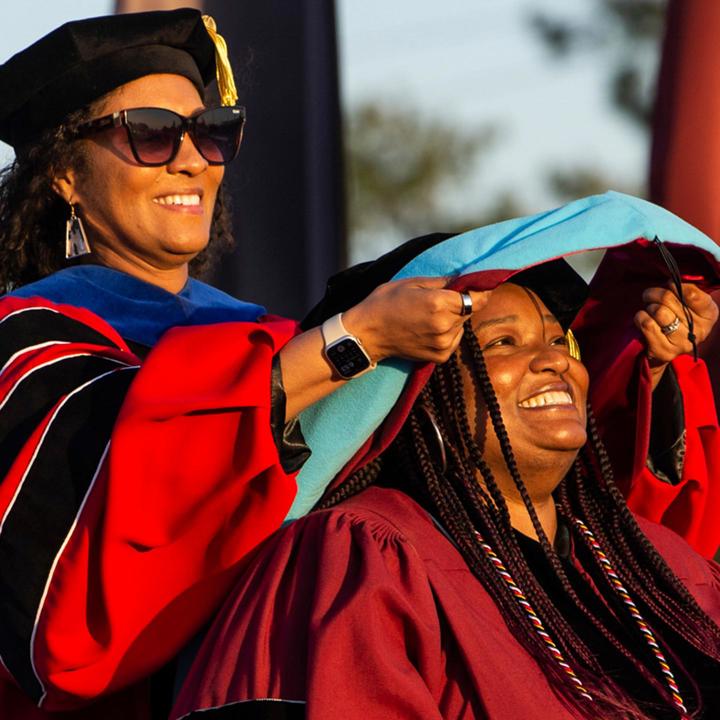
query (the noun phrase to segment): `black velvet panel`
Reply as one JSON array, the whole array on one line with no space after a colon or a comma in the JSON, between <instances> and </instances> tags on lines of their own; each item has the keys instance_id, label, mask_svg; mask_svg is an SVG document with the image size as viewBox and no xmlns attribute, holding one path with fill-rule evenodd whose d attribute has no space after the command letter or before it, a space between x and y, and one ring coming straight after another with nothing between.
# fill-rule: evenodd
<instances>
[{"instance_id":1,"label":"black velvet panel","mask_svg":"<svg viewBox=\"0 0 720 720\"><path fill-rule=\"evenodd\" d=\"M131 368L116 370L101 376L72 394L58 408L39 443L14 502L5 517L0 534L0 618L0 653L6 666L26 693L37 703L44 692L33 670L31 648L35 621L55 559L78 516L105 452L118 410L137 371Z\"/></svg>"},{"instance_id":2,"label":"black velvet panel","mask_svg":"<svg viewBox=\"0 0 720 720\"><path fill-rule=\"evenodd\" d=\"M0 478L5 477L20 451L42 420L49 413L60 398L92 379L106 372L122 367L122 364L107 358L88 355L82 355L62 359L38 368L27 374L17 384L0 409Z\"/></svg>"},{"instance_id":3,"label":"black velvet panel","mask_svg":"<svg viewBox=\"0 0 720 720\"><path fill-rule=\"evenodd\" d=\"M567 330L588 297L588 288L585 282L564 259L556 259L522 271L512 276L509 282L524 286L534 291L543 301L546 306L560 323L563 329Z\"/></svg>"},{"instance_id":4,"label":"black velvet panel","mask_svg":"<svg viewBox=\"0 0 720 720\"><path fill-rule=\"evenodd\" d=\"M69 342L93 344L108 347L118 347L116 343L97 331L78 321L46 308L38 307L29 307L9 315L0 322L0 368L4 367L15 354L37 345L52 342Z\"/></svg>"},{"instance_id":5,"label":"black velvet panel","mask_svg":"<svg viewBox=\"0 0 720 720\"><path fill-rule=\"evenodd\" d=\"M281 466L286 473L292 473L298 471L310 456L311 452L305 440L300 424L299 418L296 417L285 423L286 407L286 395L283 383L280 359L279 355L275 355L273 359L271 377L271 425L274 441L278 450Z\"/></svg>"}]
</instances>

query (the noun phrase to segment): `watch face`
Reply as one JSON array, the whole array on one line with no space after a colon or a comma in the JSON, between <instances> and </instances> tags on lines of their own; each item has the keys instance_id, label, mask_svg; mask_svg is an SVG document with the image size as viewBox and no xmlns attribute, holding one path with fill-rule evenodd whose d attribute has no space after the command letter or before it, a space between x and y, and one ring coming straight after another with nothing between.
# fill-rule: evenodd
<instances>
[{"instance_id":1,"label":"watch face","mask_svg":"<svg viewBox=\"0 0 720 720\"><path fill-rule=\"evenodd\" d=\"M350 338L344 338L326 349L326 354L329 360L341 376L347 378L355 376L370 367L371 363L367 356L354 340Z\"/></svg>"}]
</instances>

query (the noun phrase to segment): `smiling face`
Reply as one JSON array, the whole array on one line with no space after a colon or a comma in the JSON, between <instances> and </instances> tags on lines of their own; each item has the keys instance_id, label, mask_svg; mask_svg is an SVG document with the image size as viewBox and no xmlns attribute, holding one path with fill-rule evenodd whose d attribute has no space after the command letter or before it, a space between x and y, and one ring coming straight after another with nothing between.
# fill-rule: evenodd
<instances>
[{"instance_id":1,"label":"smiling face","mask_svg":"<svg viewBox=\"0 0 720 720\"><path fill-rule=\"evenodd\" d=\"M505 426L522 476L530 478L535 473L547 478L554 487L568 470L578 451L586 442L586 405L589 375L582 363L570 357L563 329L539 298L524 288L507 283L493 291L485 308L473 316L473 325L500 408ZM505 462L482 401L477 402L478 392L469 371L464 371L465 394L469 417L479 423L478 437L484 456L494 473L502 475L506 472Z\"/></svg>"},{"instance_id":2,"label":"smiling face","mask_svg":"<svg viewBox=\"0 0 720 720\"><path fill-rule=\"evenodd\" d=\"M133 157L124 128L115 128L96 134L85 140L87 152L87 167L80 171L69 170L55 182L56 189L66 200L75 204L89 238L95 261L130 273L152 282L154 277L172 274L178 282L187 276L187 265L208 243L216 195L225 170L220 166L210 166L197 150L189 137L185 137L176 158L163 167L146 167L139 165ZM149 75L123 85L100 103L96 118L119 110L141 107L161 107L188 116L202 109L203 104L196 88L187 78L175 75Z\"/></svg>"}]
</instances>

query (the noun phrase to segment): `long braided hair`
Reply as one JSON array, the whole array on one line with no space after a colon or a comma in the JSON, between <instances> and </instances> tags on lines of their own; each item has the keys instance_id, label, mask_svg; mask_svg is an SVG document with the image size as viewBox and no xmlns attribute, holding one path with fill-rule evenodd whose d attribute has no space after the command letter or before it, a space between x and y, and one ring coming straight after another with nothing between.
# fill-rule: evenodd
<instances>
[{"instance_id":1,"label":"long braided hair","mask_svg":"<svg viewBox=\"0 0 720 720\"><path fill-rule=\"evenodd\" d=\"M511 632L539 664L559 698L586 717L642 719L652 704L653 717L676 716L671 696L642 640L623 645L614 631L579 598L567 576L560 559L542 527L518 468L478 341L468 321L459 351L435 370L394 443L378 458L361 469L321 501L321 509L333 506L373 484L395 487L407 493L437 518L498 607ZM714 666L720 677L720 629L705 613L642 532L613 481L612 470L592 414L588 408L588 441L554 494L558 511L570 524L579 517L593 533L647 621L663 637L683 683L690 692L687 705L691 717L700 715L704 703L696 683L676 656L697 658ZM633 668L643 687L631 695L609 676L594 653L558 609L532 571L513 530L507 504L473 434L466 410L460 362L468 365L500 443L504 459L527 510L545 556L565 594L621 661ZM593 699L588 700L548 652L548 647L483 548L483 541L494 550L525 595L579 681ZM596 567L596 585L611 605L615 597L603 573ZM446 457L440 458L432 433L440 431ZM435 420L435 428L429 428L428 413ZM643 698L645 711L635 699Z\"/></svg>"}]
</instances>

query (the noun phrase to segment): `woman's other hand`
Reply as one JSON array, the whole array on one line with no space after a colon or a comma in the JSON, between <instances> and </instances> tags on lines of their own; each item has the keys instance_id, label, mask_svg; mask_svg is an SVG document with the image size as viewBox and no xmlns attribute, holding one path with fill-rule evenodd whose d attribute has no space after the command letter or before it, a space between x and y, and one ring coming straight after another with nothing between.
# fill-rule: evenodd
<instances>
[{"instance_id":1,"label":"woman's other hand","mask_svg":"<svg viewBox=\"0 0 720 720\"><path fill-rule=\"evenodd\" d=\"M637 313L634 319L636 325L644 337L653 380L653 388L657 385L668 363L682 354L692 352L692 344L688 338L689 329L685 312L674 288L653 287L644 291L643 296L645 308ZM697 345L706 339L718 319L718 307L712 297L693 284L685 283L682 287L684 299L693 321L693 329Z\"/></svg>"},{"instance_id":2,"label":"woman's other hand","mask_svg":"<svg viewBox=\"0 0 720 720\"><path fill-rule=\"evenodd\" d=\"M360 338L371 358L376 362L388 357L400 357L418 361L444 363L459 345L463 330L463 324L469 315L462 315L463 303L459 291L445 289L447 278L412 278L388 282L378 287L363 301L343 314L343 322L348 331ZM482 309L487 301L488 292L469 290L468 294L472 298L473 312Z\"/></svg>"}]
</instances>

